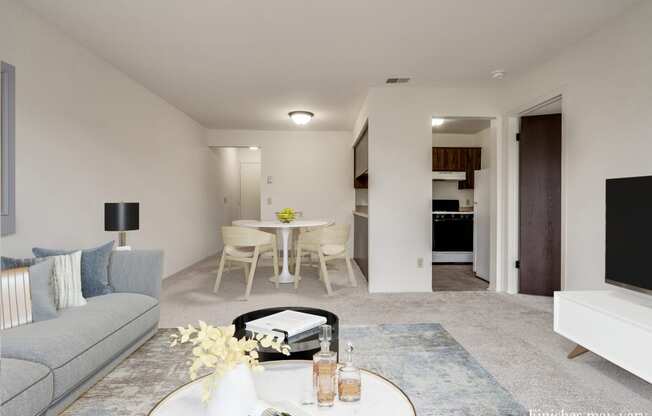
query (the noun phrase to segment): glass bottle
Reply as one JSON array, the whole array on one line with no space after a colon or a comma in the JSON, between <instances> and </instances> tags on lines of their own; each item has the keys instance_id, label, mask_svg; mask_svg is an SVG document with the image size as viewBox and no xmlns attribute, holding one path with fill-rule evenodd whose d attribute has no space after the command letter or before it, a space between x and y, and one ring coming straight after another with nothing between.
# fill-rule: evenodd
<instances>
[{"instance_id":1,"label":"glass bottle","mask_svg":"<svg viewBox=\"0 0 652 416\"><path fill-rule=\"evenodd\" d=\"M344 365L340 368L338 378L338 392L340 401L349 402L355 402L360 400L361 396L361 374L359 369L353 365L353 354L354 348L352 343L348 341L347 345Z\"/></svg>"},{"instance_id":2,"label":"glass bottle","mask_svg":"<svg viewBox=\"0 0 652 416\"><path fill-rule=\"evenodd\" d=\"M333 406L337 388L336 382L337 366L337 353L330 351L330 344L332 337L332 329L330 325L321 325L319 338L322 349L313 356L313 385L317 398L317 404L321 407L328 407Z\"/></svg>"}]
</instances>

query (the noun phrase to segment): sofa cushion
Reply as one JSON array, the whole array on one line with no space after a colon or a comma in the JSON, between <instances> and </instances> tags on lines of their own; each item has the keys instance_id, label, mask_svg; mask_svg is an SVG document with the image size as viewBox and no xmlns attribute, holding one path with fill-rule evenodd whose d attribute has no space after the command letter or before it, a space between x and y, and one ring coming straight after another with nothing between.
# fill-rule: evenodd
<instances>
[{"instance_id":1,"label":"sofa cushion","mask_svg":"<svg viewBox=\"0 0 652 416\"><path fill-rule=\"evenodd\" d=\"M53 388L53 378L52 373L48 367L37 363L22 360L2 358L0 362L0 371L2 375L2 383L0 383L0 390L2 405L0 412L3 416L33 416L38 414L48 407L52 398Z\"/></svg>"},{"instance_id":2,"label":"sofa cushion","mask_svg":"<svg viewBox=\"0 0 652 416\"><path fill-rule=\"evenodd\" d=\"M81 272L81 279L82 293L84 298L88 298L96 296L108 294L114 291L108 280L108 267L110 258L113 248L114 242L112 241L97 247L82 250L80 270ZM73 253L78 250L47 249L36 247L31 250L36 257L47 257Z\"/></svg>"},{"instance_id":3,"label":"sofa cushion","mask_svg":"<svg viewBox=\"0 0 652 416\"><path fill-rule=\"evenodd\" d=\"M85 306L71 308L60 311L60 316L56 319L10 329L2 332L2 357L23 359L40 363L52 369L54 376L54 400L60 398L136 342L146 333L157 326L159 318L158 300L145 295L126 293L115 293L91 298Z\"/></svg>"}]
</instances>

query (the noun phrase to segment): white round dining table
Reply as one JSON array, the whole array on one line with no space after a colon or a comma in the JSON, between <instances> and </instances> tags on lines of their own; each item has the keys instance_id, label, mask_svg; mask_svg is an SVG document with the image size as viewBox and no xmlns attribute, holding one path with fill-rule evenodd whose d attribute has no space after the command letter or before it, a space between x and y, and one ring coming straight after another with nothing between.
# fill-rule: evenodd
<instances>
[{"instance_id":1,"label":"white round dining table","mask_svg":"<svg viewBox=\"0 0 652 416\"><path fill-rule=\"evenodd\" d=\"M255 228L269 228L280 229L282 238L282 270L278 277L279 283L286 284L294 282L294 277L289 270L288 259L289 239L293 228L305 228L325 226L333 224L333 220L295 220L289 223L283 223L277 220L236 220L231 223L236 226ZM271 280L275 280L272 276Z\"/></svg>"}]
</instances>

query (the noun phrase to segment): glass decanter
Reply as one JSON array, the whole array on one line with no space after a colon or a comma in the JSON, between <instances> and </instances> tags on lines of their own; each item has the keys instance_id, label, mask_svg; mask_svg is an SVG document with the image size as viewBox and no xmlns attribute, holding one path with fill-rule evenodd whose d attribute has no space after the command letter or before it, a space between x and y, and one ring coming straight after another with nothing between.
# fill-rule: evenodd
<instances>
[{"instance_id":1,"label":"glass decanter","mask_svg":"<svg viewBox=\"0 0 652 416\"><path fill-rule=\"evenodd\" d=\"M338 376L338 393L340 401L349 402L355 402L360 400L361 396L361 374L359 369L353 365L353 354L354 348L352 343L348 341L346 349L345 364L339 369Z\"/></svg>"},{"instance_id":2,"label":"glass decanter","mask_svg":"<svg viewBox=\"0 0 652 416\"><path fill-rule=\"evenodd\" d=\"M333 406L336 394L337 387L336 383L337 367L337 353L330 351L330 344L332 337L332 329L330 325L323 325L320 329L320 334L319 338L321 347L321 350L313 356L313 384L317 399L317 405L321 407L328 407Z\"/></svg>"}]
</instances>

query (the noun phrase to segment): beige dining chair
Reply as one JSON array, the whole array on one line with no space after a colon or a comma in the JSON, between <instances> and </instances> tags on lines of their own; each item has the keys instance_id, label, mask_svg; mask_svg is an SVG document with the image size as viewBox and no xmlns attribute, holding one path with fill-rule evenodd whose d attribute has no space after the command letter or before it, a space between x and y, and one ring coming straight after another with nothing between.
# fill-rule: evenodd
<instances>
[{"instance_id":1,"label":"beige dining chair","mask_svg":"<svg viewBox=\"0 0 652 416\"><path fill-rule=\"evenodd\" d=\"M248 300L251 290L254 276L259 258L262 253L272 252L274 276L278 277L279 271L277 242L276 235L250 228L233 226L222 226L222 233L224 248L220 260L216 279L213 291L217 293L220 285L224 268L226 262L243 262L246 288L244 298ZM279 284L277 279L275 283L277 289Z\"/></svg>"},{"instance_id":2,"label":"beige dining chair","mask_svg":"<svg viewBox=\"0 0 652 416\"><path fill-rule=\"evenodd\" d=\"M348 276L351 286L356 287L357 283L353 271L347 248L350 232L350 225L339 224L304 232L299 235L297 243L294 285L298 288L302 258L305 253L317 253L320 264L320 276L325 285L328 295L332 295L332 288L327 268L326 263L333 260L344 259L347 268Z\"/></svg>"},{"instance_id":3,"label":"beige dining chair","mask_svg":"<svg viewBox=\"0 0 652 416\"><path fill-rule=\"evenodd\" d=\"M307 227L303 227L295 228L292 237L292 241L289 261L292 268L296 267L297 257L297 251L299 239L302 234L309 232L314 232L329 225L323 225L325 226ZM316 256L317 254L316 252L304 251L301 256L307 256L308 260L308 265L319 268L319 264L313 262L313 252ZM301 259L302 264L304 259Z\"/></svg>"}]
</instances>

